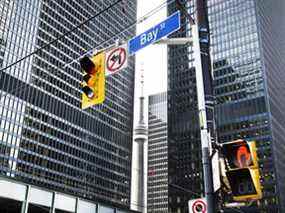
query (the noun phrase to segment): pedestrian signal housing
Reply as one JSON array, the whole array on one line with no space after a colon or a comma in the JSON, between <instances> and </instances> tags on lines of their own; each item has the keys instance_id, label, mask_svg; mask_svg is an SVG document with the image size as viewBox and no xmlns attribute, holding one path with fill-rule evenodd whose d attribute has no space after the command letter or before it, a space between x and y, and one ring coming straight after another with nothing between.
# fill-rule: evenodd
<instances>
[{"instance_id":1,"label":"pedestrian signal housing","mask_svg":"<svg viewBox=\"0 0 285 213\"><path fill-rule=\"evenodd\" d=\"M224 143L222 147L223 154L226 162L227 168L226 175L229 182L234 200L238 201L257 200L262 198L262 193L261 189L259 169L256 148L256 144L254 140L250 142L243 140L236 140L228 143Z\"/></svg>"}]
</instances>

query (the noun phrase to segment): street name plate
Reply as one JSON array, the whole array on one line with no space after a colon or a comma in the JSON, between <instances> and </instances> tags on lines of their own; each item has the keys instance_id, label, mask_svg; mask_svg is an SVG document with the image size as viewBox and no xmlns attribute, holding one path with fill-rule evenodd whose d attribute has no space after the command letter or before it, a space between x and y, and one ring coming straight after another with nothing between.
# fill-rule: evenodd
<instances>
[{"instance_id":1,"label":"street name plate","mask_svg":"<svg viewBox=\"0 0 285 213\"><path fill-rule=\"evenodd\" d=\"M136 36L129 40L128 45L129 51L129 55L133 55L134 54L141 49L155 42L179 29L180 29L180 11L177 11L166 19L165 20L146 31L137 36Z\"/></svg>"}]
</instances>

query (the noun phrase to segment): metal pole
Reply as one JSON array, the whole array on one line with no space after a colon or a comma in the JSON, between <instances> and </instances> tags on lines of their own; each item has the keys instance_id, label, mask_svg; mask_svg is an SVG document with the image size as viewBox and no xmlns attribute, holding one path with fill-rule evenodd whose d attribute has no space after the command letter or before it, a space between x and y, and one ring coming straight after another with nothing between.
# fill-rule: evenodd
<instances>
[{"instance_id":1,"label":"metal pole","mask_svg":"<svg viewBox=\"0 0 285 213\"><path fill-rule=\"evenodd\" d=\"M27 213L28 211L29 202L30 190L30 186L28 186L30 185L26 186L25 199L22 203L21 209L21 213Z\"/></svg>"},{"instance_id":2,"label":"metal pole","mask_svg":"<svg viewBox=\"0 0 285 213\"><path fill-rule=\"evenodd\" d=\"M213 185L212 172L210 156L210 141L209 134L207 126L206 107L205 102L204 85L202 67L201 55L200 51L199 36L198 28L197 24L193 25L192 24L193 46L194 56L194 60L196 76L196 82L197 92L198 106L200 126L201 139L202 155L202 161L204 177L205 196L207 201L207 213L214 213Z\"/></svg>"},{"instance_id":3,"label":"metal pole","mask_svg":"<svg viewBox=\"0 0 285 213\"><path fill-rule=\"evenodd\" d=\"M211 152L211 138L210 131L213 127L209 127L207 122L213 120L213 115L211 115L210 108L213 108L213 96L212 85L211 68L209 48L210 48L210 40L208 36L208 45L203 47L203 49L201 52L199 33L199 27L203 28L209 31L208 20L207 15L206 0L194 0L196 11L197 11L196 16L194 21L189 14L189 25L192 29L192 38L169 38L165 39L160 42L157 42L157 44L162 44L175 45L191 43L193 44L194 63L196 76L196 82L198 105L199 116L200 126L201 142L202 152L202 160L204 179L205 196L207 203L207 213L214 213L216 209L214 200L213 177L212 173ZM203 54L203 57L200 55ZM180 4L178 0L178 4Z\"/></svg>"},{"instance_id":4,"label":"metal pole","mask_svg":"<svg viewBox=\"0 0 285 213\"><path fill-rule=\"evenodd\" d=\"M208 39L208 44L204 47L202 51L207 51L206 55L201 56L201 51L199 29L203 28L203 30L209 30L208 23L206 8L206 1L202 0L195 0L195 7L197 12L196 14L195 23L192 27L193 45L194 59L196 78L197 93L200 127L201 139L202 157L202 161L204 177L204 181L205 195L207 203L207 213L215 213L213 181L212 168L210 156L210 147L211 142L210 133L210 129L207 124L208 119L213 119L206 107L206 103L210 102L209 97L212 97L212 85L210 68L209 63L210 63L209 48L209 36Z\"/></svg>"},{"instance_id":5,"label":"metal pole","mask_svg":"<svg viewBox=\"0 0 285 213\"><path fill-rule=\"evenodd\" d=\"M146 211L145 207L144 190L145 190L144 185L144 142L146 141L140 141L142 142L138 142L139 150L139 154L140 172L139 170L140 185L138 186L139 191L139 195L138 202L139 200L141 205L142 211L142 213L145 213Z\"/></svg>"}]
</instances>

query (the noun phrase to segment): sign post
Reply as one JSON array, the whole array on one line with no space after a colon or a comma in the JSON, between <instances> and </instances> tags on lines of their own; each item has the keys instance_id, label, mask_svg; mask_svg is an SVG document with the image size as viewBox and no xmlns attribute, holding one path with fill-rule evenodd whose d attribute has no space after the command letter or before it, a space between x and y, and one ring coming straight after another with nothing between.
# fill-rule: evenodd
<instances>
[{"instance_id":1,"label":"sign post","mask_svg":"<svg viewBox=\"0 0 285 213\"><path fill-rule=\"evenodd\" d=\"M145 47L157 41L170 34L179 29L180 29L180 11L177 11L166 19L143 33L130 39L128 43L129 53L131 55L135 54L136 52Z\"/></svg>"}]
</instances>

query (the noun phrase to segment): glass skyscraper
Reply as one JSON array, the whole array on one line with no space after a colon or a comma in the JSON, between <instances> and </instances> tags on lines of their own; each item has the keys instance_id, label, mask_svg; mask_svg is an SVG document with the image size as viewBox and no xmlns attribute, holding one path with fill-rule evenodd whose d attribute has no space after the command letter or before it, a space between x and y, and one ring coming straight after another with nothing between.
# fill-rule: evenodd
<instances>
[{"instance_id":1,"label":"glass skyscraper","mask_svg":"<svg viewBox=\"0 0 285 213\"><path fill-rule=\"evenodd\" d=\"M148 164L147 199L147 206L148 212L152 213L157 212L163 213L164 212L168 212L168 154L167 131L167 92L156 94L149 96L148 107Z\"/></svg>"},{"instance_id":2,"label":"glass skyscraper","mask_svg":"<svg viewBox=\"0 0 285 213\"><path fill-rule=\"evenodd\" d=\"M217 126L218 142L222 143L240 138L257 141L259 162L263 189L263 199L253 203L250 207L244 208L244 212L283 212L285 207L284 184L285 115L282 110L285 104L284 84L285 80L284 67L284 39L285 31L284 26L285 2L281 0L274 1L256 0L206 0L208 11L212 51L215 103L215 118ZM168 145L169 181L183 187L185 191L169 187L169 204L171 212L187 212L187 199L195 197L190 191L203 195L203 177L202 173L200 139L198 120L195 71L193 67L192 47L180 46L168 47ZM187 19L182 15L182 28L172 37L191 36L190 30L187 26ZM184 4L191 15L194 7L187 0ZM169 14L178 9L176 4L170 4L168 8Z\"/></svg>"},{"instance_id":3,"label":"glass skyscraper","mask_svg":"<svg viewBox=\"0 0 285 213\"><path fill-rule=\"evenodd\" d=\"M273 1L275 2L265 1L244 0L240 1L232 0L226 1L208 0L210 25L212 36L213 63L214 71L216 103L216 116L218 135L218 141L221 143L239 138L243 138L249 140L255 140L257 143L262 186L263 186L263 199L255 205L262 212L283 212L285 206L284 194L285 190L284 185L284 165L285 137L285 116L281 109L285 105L284 90L282 90L285 81L284 68L284 42L281 38L285 36L284 26L284 20L285 2L281 0Z\"/></svg>"},{"instance_id":4,"label":"glass skyscraper","mask_svg":"<svg viewBox=\"0 0 285 213\"><path fill-rule=\"evenodd\" d=\"M194 65L194 61L192 45L188 44L184 45L172 45L168 47L168 177L169 181L168 192L169 197L168 202L168 212L183 213L188 211L188 201L198 196L191 191L202 195L203 189L203 174L201 156L202 153L201 148L199 123L196 86L196 81ZM188 16L181 12L181 29L171 35L171 37L192 37ZM194 1L179 1L184 5L185 9L189 14L193 15ZM168 13L169 15L179 9L176 3L170 3L168 6Z\"/></svg>"},{"instance_id":5,"label":"glass skyscraper","mask_svg":"<svg viewBox=\"0 0 285 213\"><path fill-rule=\"evenodd\" d=\"M114 43L116 38L127 39L135 34L135 27L127 27L136 20L136 1L130 1L126 4L119 3L71 33L9 68L2 69L47 44L115 2L111 0L100 1L82 0L61 1L39 0L1 0L0 5L0 64L1 68L0 79L0 175L27 183L85 198L90 200L112 204L128 208L130 204L130 189L133 111L134 73L134 59L130 58L128 68L106 79L106 99L103 104L84 110L80 110L81 100L80 82L83 77L78 63L73 63L69 66L63 66L88 50L102 44L99 49Z\"/></svg>"}]
</instances>

